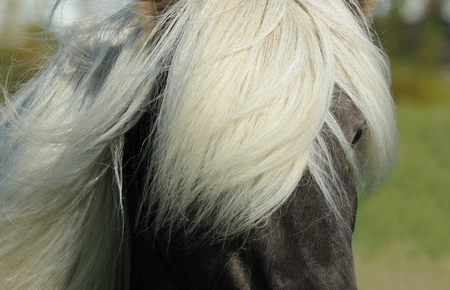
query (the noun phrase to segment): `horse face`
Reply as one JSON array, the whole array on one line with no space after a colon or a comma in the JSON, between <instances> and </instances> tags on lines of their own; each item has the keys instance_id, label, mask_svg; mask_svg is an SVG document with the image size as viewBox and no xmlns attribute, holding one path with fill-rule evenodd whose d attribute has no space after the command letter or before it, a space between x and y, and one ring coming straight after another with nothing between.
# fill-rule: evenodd
<instances>
[{"instance_id":1,"label":"horse face","mask_svg":"<svg viewBox=\"0 0 450 290\"><path fill-rule=\"evenodd\" d=\"M339 166L339 174L349 201L341 209L342 221L337 221L329 211L318 186L307 172L290 198L265 224L258 228L240 237L212 244L200 245L196 242L201 238L172 233L170 240L159 237L155 239L145 234L136 235L132 242L132 289L312 289L356 289L351 248L351 235L354 224L357 204L357 195L350 167L341 149L336 140L328 139L328 143L332 148L333 158ZM335 105L336 109L334 113L349 143L358 143L365 121L354 105L346 98L340 98Z\"/></svg>"},{"instance_id":2,"label":"horse face","mask_svg":"<svg viewBox=\"0 0 450 290\"><path fill-rule=\"evenodd\" d=\"M131 247L131 289L306 289L356 289L351 244L351 237L355 219L357 204L357 194L350 165L338 141L330 137L326 140L331 149L338 172L348 202L340 207L341 220L337 220L328 207L318 185L307 171L289 200L267 220L257 228L238 237L212 243L198 243L204 237L173 232L168 229L156 237L142 229L132 234ZM334 114L349 144L356 146L363 133L365 120L348 98L336 98ZM128 141L132 140L133 144L126 146L130 152L139 152L142 142L141 130L137 129L129 135ZM128 196L129 202L129 216L133 217L139 197ZM358 2L364 11L368 11L370 1L362 0ZM173 1L155 1L163 6L157 6L157 12ZM128 192L142 192L139 188ZM133 167L133 161L126 164Z\"/></svg>"}]
</instances>

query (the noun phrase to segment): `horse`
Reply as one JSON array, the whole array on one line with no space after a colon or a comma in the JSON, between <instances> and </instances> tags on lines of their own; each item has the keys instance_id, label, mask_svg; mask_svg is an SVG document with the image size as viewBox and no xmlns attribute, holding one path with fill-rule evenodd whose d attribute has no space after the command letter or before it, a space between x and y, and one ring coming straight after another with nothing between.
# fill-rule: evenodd
<instances>
[{"instance_id":1,"label":"horse","mask_svg":"<svg viewBox=\"0 0 450 290\"><path fill-rule=\"evenodd\" d=\"M0 135L0 289L356 289L351 240L356 216L358 190L373 190L383 179L394 160L396 144L396 117L391 93L388 61L372 29L366 1L345 0L135 0L115 14L77 24L60 37L56 54L45 67L13 96L7 96L1 110Z\"/></svg>"}]
</instances>

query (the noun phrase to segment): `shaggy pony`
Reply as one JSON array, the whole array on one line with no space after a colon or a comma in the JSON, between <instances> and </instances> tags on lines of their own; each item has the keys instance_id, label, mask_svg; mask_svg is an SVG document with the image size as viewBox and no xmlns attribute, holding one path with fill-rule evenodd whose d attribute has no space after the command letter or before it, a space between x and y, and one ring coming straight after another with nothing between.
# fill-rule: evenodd
<instances>
[{"instance_id":1,"label":"shaggy pony","mask_svg":"<svg viewBox=\"0 0 450 290\"><path fill-rule=\"evenodd\" d=\"M355 1L333 0L204 0L142 1L131 4L110 17L79 25L61 38L58 51L50 63L12 98L7 98L1 112L0 129L0 289L126 289L128 277L127 221L122 180L124 134L138 122L145 112L154 111L155 119L140 153L150 155L145 190L142 194L141 216L147 219L150 229L156 232L162 228L182 230L189 234L201 229L208 240L225 239L259 226L290 197L307 169L320 188L331 213L340 221L340 207L346 200L328 147L325 138L327 134L337 139L353 167L357 182L370 186L378 182L393 159L395 144L395 116L389 88L389 76L386 58L375 43L366 19ZM332 112L333 98L344 96L352 101L366 120L366 132L360 144L355 148L347 141Z\"/></svg>"}]
</instances>

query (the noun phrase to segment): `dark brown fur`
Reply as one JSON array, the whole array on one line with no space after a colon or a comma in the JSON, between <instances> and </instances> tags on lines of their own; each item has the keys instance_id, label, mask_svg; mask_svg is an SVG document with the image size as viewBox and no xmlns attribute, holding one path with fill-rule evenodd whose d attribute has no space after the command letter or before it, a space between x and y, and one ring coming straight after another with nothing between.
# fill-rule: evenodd
<instances>
[{"instance_id":1,"label":"dark brown fur","mask_svg":"<svg viewBox=\"0 0 450 290\"><path fill-rule=\"evenodd\" d=\"M206 244L197 244L195 236L186 237L183 233L172 233L170 243L164 234L155 238L142 222L137 228L131 227L131 289L221 289L225 290L246 289L356 289L355 283L351 247L351 227L341 226L330 213L326 206L318 187L306 173L298 187L288 202L273 215L267 223L243 236L230 240ZM145 137L149 134L154 114L150 111L126 137L125 170L127 188L128 214L131 218L130 225L136 224L136 211L142 190L143 179L145 175L145 154L140 154ZM353 225L356 212L357 196L350 169L342 151L335 141L331 139L327 141L333 149L334 158L340 165L340 175L348 194L348 203L342 206L343 217L348 225ZM336 116L340 121L344 131L349 132L349 143L358 126L363 122L354 105L345 98L335 103L337 110Z\"/></svg>"}]
</instances>

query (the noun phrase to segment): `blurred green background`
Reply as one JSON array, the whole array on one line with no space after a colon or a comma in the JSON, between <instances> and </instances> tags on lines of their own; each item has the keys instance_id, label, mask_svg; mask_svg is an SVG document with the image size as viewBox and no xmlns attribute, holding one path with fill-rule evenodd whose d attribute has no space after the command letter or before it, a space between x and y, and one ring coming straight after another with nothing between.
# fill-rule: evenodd
<instances>
[{"instance_id":1,"label":"blurred green background","mask_svg":"<svg viewBox=\"0 0 450 290\"><path fill-rule=\"evenodd\" d=\"M398 161L384 184L373 195L361 194L354 243L356 272L359 289L409 289L450 289L450 58L450 35L446 39L446 27L441 15L439 1L430 1L428 8L420 20L411 21L402 16L403 1L386 1L376 11L376 30L391 60L393 84L392 89L397 105L399 133ZM12 93L44 64L54 50L53 40L35 23L17 21L22 9L31 9L26 5L20 4L20 0L0 0L3 11L0 15L0 85Z\"/></svg>"},{"instance_id":2,"label":"blurred green background","mask_svg":"<svg viewBox=\"0 0 450 290\"><path fill-rule=\"evenodd\" d=\"M442 16L442 1L429 1L427 9L421 20L408 18L405 5L424 5L425 0L407 2L399 1L391 1L391 8L376 19L376 28L379 36L391 61L392 73L392 91L397 104L399 135L398 159L392 172L378 191L370 195L360 196L360 204L358 210L356 231L354 237L356 272L359 288L364 290L371 289L413 290L426 289L450 289L450 45L449 22L445 22Z\"/></svg>"}]
</instances>

